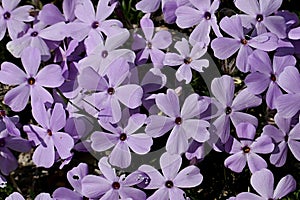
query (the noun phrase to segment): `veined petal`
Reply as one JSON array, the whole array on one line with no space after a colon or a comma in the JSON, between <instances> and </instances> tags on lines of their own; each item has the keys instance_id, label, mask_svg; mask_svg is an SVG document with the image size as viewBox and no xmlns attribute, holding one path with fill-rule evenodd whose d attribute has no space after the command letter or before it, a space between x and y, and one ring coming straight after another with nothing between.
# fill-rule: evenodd
<instances>
[{"instance_id":1,"label":"veined petal","mask_svg":"<svg viewBox=\"0 0 300 200\"><path fill-rule=\"evenodd\" d=\"M147 125L145 129L146 134L147 134L154 138L159 137L163 135L174 127L175 125L174 119L169 118L169 117L158 115L151 115L147 120Z\"/></svg>"},{"instance_id":2,"label":"veined petal","mask_svg":"<svg viewBox=\"0 0 300 200\"><path fill-rule=\"evenodd\" d=\"M47 135L44 139L44 141L45 145L41 144L37 147L34 153L32 158L34 163L38 166L49 168L54 164L55 154L54 150L54 146L52 138L48 136L47 138Z\"/></svg>"},{"instance_id":3,"label":"veined petal","mask_svg":"<svg viewBox=\"0 0 300 200\"><path fill-rule=\"evenodd\" d=\"M295 190L297 185L296 180L290 175L286 175L288 176L283 177L279 182L274 191L273 198L276 199L280 199L287 195L289 193Z\"/></svg>"},{"instance_id":4,"label":"veined petal","mask_svg":"<svg viewBox=\"0 0 300 200\"><path fill-rule=\"evenodd\" d=\"M0 82L4 84L13 85L17 85L25 82L26 80L26 75L19 67L12 63L8 62L4 62L1 64L0 77Z\"/></svg>"},{"instance_id":5,"label":"veined petal","mask_svg":"<svg viewBox=\"0 0 300 200\"><path fill-rule=\"evenodd\" d=\"M116 87L115 94L120 101L121 102L125 105L130 108L135 108L141 105L142 103L141 98L142 100L143 93L143 89L138 85L132 84L129 84L121 86L117 88Z\"/></svg>"},{"instance_id":6,"label":"veined petal","mask_svg":"<svg viewBox=\"0 0 300 200\"><path fill-rule=\"evenodd\" d=\"M223 60L228 58L238 51L238 50L241 46L241 44L239 40L231 38L219 37L221 38L217 38L212 41L211 46L214 52L214 55L218 58Z\"/></svg>"},{"instance_id":7,"label":"veined petal","mask_svg":"<svg viewBox=\"0 0 300 200\"><path fill-rule=\"evenodd\" d=\"M122 168L126 168L130 166L131 160L131 154L128 145L124 142L119 142L114 148L111 153L109 157L109 160L112 165L117 166Z\"/></svg>"},{"instance_id":8,"label":"veined petal","mask_svg":"<svg viewBox=\"0 0 300 200\"><path fill-rule=\"evenodd\" d=\"M180 171L173 181L175 186L177 187L184 188L196 187L198 185L202 183L203 177L200 173L200 169L195 166L189 166Z\"/></svg>"},{"instance_id":9,"label":"veined petal","mask_svg":"<svg viewBox=\"0 0 300 200\"><path fill-rule=\"evenodd\" d=\"M251 184L252 186L262 197L267 198L271 198L273 197L274 179L273 175L271 171L267 169L263 169L259 171L258 171L251 176Z\"/></svg>"},{"instance_id":10,"label":"veined petal","mask_svg":"<svg viewBox=\"0 0 300 200\"><path fill-rule=\"evenodd\" d=\"M59 155L62 159L64 159L68 158L71 154L71 150L74 146L74 141L72 137L69 134L61 132L56 132L52 134L53 142Z\"/></svg>"},{"instance_id":11,"label":"veined petal","mask_svg":"<svg viewBox=\"0 0 300 200\"><path fill-rule=\"evenodd\" d=\"M242 151L240 152L239 152L228 157L224 162L225 167L227 167L233 171L238 173L242 172L242 171L246 165L246 157L244 156Z\"/></svg>"},{"instance_id":12,"label":"veined petal","mask_svg":"<svg viewBox=\"0 0 300 200\"><path fill-rule=\"evenodd\" d=\"M160 157L160 164L163 174L167 180L174 180L180 168L182 163L182 159L180 156L180 155L165 153Z\"/></svg>"},{"instance_id":13,"label":"veined petal","mask_svg":"<svg viewBox=\"0 0 300 200\"><path fill-rule=\"evenodd\" d=\"M41 54L39 50L39 49L31 47L27 47L23 52L21 56L21 60L26 72L30 77L34 77L37 73L41 60ZM34 58L36 59L31 59Z\"/></svg>"},{"instance_id":14,"label":"veined petal","mask_svg":"<svg viewBox=\"0 0 300 200\"><path fill-rule=\"evenodd\" d=\"M29 99L30 89L28 85L23 84L18 86L17 87L10 90L5 94L4 99L4 103L8 105L12 110L17 112L21 111L25 108L27 104Z\"/></svg>"},{"instance_id":15,"label":"veined petal","mask_svg":"<svg viewBox=\"0 0 300 200\"><path fill-rule=\"evenodd\" d=\"M51 64L44 67L44 68L40 70L36 77L36 83L40 84L42 86L46 87L53 88L61 86L64 81L64 76L63 78L61 68L59 65L53 64Z\"/></svg>"}]
</instances>

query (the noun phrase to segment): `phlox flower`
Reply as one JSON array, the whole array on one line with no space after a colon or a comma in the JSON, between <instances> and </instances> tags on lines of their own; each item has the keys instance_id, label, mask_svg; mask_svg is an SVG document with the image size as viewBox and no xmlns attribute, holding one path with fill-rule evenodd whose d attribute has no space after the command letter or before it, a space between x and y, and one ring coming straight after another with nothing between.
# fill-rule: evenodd
<instances>
[{"instance_id":1,"label":"phlox flower","mask_svg":"<svg viewBox=\"0 0 300 200\"><path fill-rule=\"evenodd\" d=\"M37 147L33 154L33 161L37 166L41 166L49 168L54 164L55 158L55 148L60 158L65 159L71 156L70 150L74 147L74 141L72 137L67 133L59 131L66 125L66 116L65 111L62 104L56 103L51 111L46 109L43 103L40 101L32 111L34 118L42 127L34 125L25 125L23 128L27 134L30 141L31 139Z\"/></svg>"},{"instance_id":2,"label":"phlox flower","mask_svg":"<svg viewBox=\"0 0 300 200\"><path fill-rule=\"evenodd\" d=\"M64 79L61 72L61 66L54 64L50 64L42 68L38 73L39 66L41 62L41 54L37 48L28 47L24 52L21 57L22 64L25 69L25 72L18 67L14 64L9 62L4 62L1 64L0 77L0 82L4 84L13 85L19 85L7 92L4 98L4 103L8 105L14 111L22 111L26 106L30 96L31 96L31 103L34 108L34 106L36 101L39 99L44 103L46 102L53 103L53 98L51 95L44 87L51 88L59 87L63 83Z\"/></svg>"}]
</instances>

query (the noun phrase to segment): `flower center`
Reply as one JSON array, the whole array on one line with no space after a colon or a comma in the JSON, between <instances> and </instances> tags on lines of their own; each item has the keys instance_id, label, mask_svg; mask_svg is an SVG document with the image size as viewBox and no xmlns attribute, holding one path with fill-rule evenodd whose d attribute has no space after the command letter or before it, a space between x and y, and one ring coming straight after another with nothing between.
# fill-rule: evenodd
<instances>
[{"instance_id":1,"label":"flower center","mask_svg":"<svg viewBox=\"0 0 300 200\"><path fill-rule=\"evenodd\" d=\"M245 45L249 42L245 39L241 39L241 43L244 45Z\"/></svg>"},{"instance_id":2,"label":"flower center","mask_svg":"<svg viewBox=\"0 0 300 200\"><path fill-rule=\"evenodd\" d=\"M112 188L116 190L118 190L120 187L120 183L118 182L113 182L112 184Z\"/></svg>"},{"instance_id":3,"label":"flower center","mask_svg":"<svg viewBox=\"0 0 300 200\"><path fill-rule=\"evenodd\" d=\"M276 76L273 74L271 74L270 78L274 83L276 80Z\"/></svg>"},{"instance_id":4,"label":"flower center","mask_svg":"<svg viewBox=\"0 0 300 200\"><path fill-rule=\"evenodd\" d=\"M102 51L101 55L104 59L105 58L108 56L108 52L109 51L106 50Z\"/></svg>"},{"instance_id":5,"label":"flower center","mask_svg":"<svg viewBox=\"0 0 300 200\"><path fill-rule=\"evenodd\" d=\"M7 20L11 17L11 14L9 12L5 12L3 15L4 19Z\"/></svg>"},{"instance_id":6,"label":"flower center","mask_svg":"<svg viewBox=\"0 0 300 200\"><path fill-rule=\"evenodd\" d=\"M127 137L126 133L122 133L119 138L121 141L125 141L127 138Z\"/></svg>"},{"instance_id":7,"label":"flower center","mask_svg":"<svg viewBox=\"0 0 300 200\"><path fill-rule=\"evenodd\" d=\"M211 13L210 12L206 12L204 13L204 17L206 20L210 20L211 18Z\"/></svg>"},{"instance_id":8,"label":"flower center","mask_svg":"<svg viewBox=\"0 0 300 200\"><path fill-rule=\"evenodd\" d=\"M182 124L182 118L181 117L177 117L175 120L175 124L180 125Z\"/></svg>"},{"instance_id":9,"label":"flower center","mask_svg":"<svg viewBox=\"0 0 300 200\"><path fill-rule=\"evenodd\" d=\"M34 85L35 83L35 79L32 77L30 77L27 81L29 85Z\"/></svg>"},{"instance_id":10,"label":"flower center","mask_svg":"<svg viewBox=\"0 0 300 200\"><path fill-rule=\"evenodd\" d=\"M5 146L5 142L4 138L0 138L0 147L4 147Z\"/></svg>"},{"instance_id":11,"label":"flower center","mask_svg":"<svg viewBox=\"0 0 300 200\"><path fill-rule=\"evenodd\" d=\"M285 142L288 142L288 138L289 138L287 134L286 134L284 138Z\"/></svg>"},{"instance_id":12,"label":"flower center","mask_svg":"<svg viewBox=\"0 0 300 200\"><path fill-rule=\"evenodd\" d=\"M49 128L47 131L47 134L50 136L52 136L53 133L52 132Z\"/></svg>"},{"instance_id":13,"label":"flower center","mask_svg":"<svg viewBox=\"0 0 300 200\"><path fill-rule=\"evenodd\" d=\"M256 20L259 22L263 21L263 15L259 14L256 16Z\"/></svg>"},{"instance_id":14,"label":"flower center","mask_svg":"<svg viewBox=\"0 0 300 200\"><path fill-rule=\"evenodd\" d=\"M169 180L165 182L165 186L168 188L172 188L174 185L172 181L170 180Z\"/></svg>"},{"instance_id":15,"label":"flower center","mask_svg":"<svg viewBox=\"0 0 300 200\"><path fill-rule=\"evenodd\" d=\"M150 49L152 49L152 43L151 42L147 42L147 47Z\"/></svg>"},{"instance_id":16,"label":"flower center","mask_svg":"<svg viewBox=\"0 0 300 200\"><path fill-rule=\"evenodd\" d=\"M6 116L6 112L4 110L0 110L0 118L5 117Z\"/></svg>"},{"instance_id":17,"label":"flower center","mask_svg":"<svg viewBox=\"0 0 300 200\"><path fill-rule=\"evenodd\" d=\"M37 31L33 31L31 34L32 37L35 37L39 34L38 33Z\"/></svg>"},{"instance_id":18,"label":"flower center","mask_svg":"<svg viewBox=\"0 0 300 200\"><path fill-rule=\"evenodd\" d=\"M232 111L231 106L230 108L229 106L225 108L225 111L226 115L232 114L231 113Z\"/></svg>"},{"instance_id":19,"label":"flower center","mask_svg":"<svg viewBox=\"0 0 300 200\"><path fill-rule=\"evenodd\" d=\"M99 22L98 21L94 21L91 26L94 30L95 29L99 27Z\"/></svg>"},{"instance_id":20,"label":"flower center","mask_svg":"<svg viewBox=\"0 0 300 200\"><path fill-rule=\"evenodd\" d=\"M186 64L190 64L192 62L192 58L190 57L186 57L184 60L185 65Z\"/></svg>"},{"instance_id":21,"label":"flower center","mask_svg":"<svg viewBox=\"0 0 300 200\"><path fill-rule=\"evenodd\" d=\"M110 95L113 95L115 92L114 88L111 87L107 89L107 93Z\"/></svg>"},{"instance_id":22,"label":"flower center","mask_svg":"<svg viewBox=\"0 0 300 200\"><path fill-rule=\"evenodd\" d=\"M243 152L245 153L249 153L250 152L250 148L247 146L246 146L242 148Z\"/></svg>"}]
</instances>

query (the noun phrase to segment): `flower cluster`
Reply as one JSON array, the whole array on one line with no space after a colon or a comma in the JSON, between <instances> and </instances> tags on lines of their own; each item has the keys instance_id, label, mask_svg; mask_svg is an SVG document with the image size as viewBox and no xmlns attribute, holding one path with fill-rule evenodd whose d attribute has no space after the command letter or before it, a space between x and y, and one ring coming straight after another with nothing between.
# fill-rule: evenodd
<instances>
[{"instance_id":1,"label":"flower cluster","mask_svg":"<svg viewBox=\"0 0 300 200\"><path fill-rule=\"evenodd\" d=\"M297 189L297 183L291 174L281 179L274 191L274 177L269 167L283 167L288 161L288 155L300 162L300 76L298 63L300 56L300 32L298 16L288 11L281 11L282 0L235 0L234 5L238 14L220 17L221 0L141 0L135 4L136 11L144 14L134 29L125 26L117 11L122 8L119 0L99 0L95 6L91 0L63 0L61 5L50 3L40 7L21 4L21 0L2 0L0 8L0 37L2 44L7 38L6 49L16 60L1 62L0 82L10 87L3 97L3 103L0 112L0 188L5 187L7 183L6 177L18 167L17 152L32 152L32 161L37 167L50 168L60 170L68 166L73 166L66 176L70 187L59 187L50 193L40 193L35 199L50 199L153 200L182 200L190 198L187 191L200 185L205 179L205 174L200 173L201 163L210 152L224 153L223 167L237 174L249 171L249 179L254 190L234 193L229 199L278 199ZM77 157L81 152L90 153L98 163L98 169ZM161 13L166 26L155 27L154 14ZM206 92L195 92L199 86L194 83L201 78L206 83ZM27 124L20 123L18 113L25 113L30 119ZM14 192L5 199L24 199L20 193ZM269 113L263 118L265 111L260 111L260 116L253 111L264 108ZM209 81L203 77L214 75ZM177 27L177 31L167 27Z\"/></svg>"}]
</instances>

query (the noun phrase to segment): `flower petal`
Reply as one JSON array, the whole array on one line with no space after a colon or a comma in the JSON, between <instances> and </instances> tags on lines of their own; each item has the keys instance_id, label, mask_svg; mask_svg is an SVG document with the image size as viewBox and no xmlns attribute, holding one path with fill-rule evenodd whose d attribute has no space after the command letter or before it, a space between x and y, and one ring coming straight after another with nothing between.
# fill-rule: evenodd
<instances>
[{"instance_id":1,"label":"flower petal","mask_svg":"<svg viewBox=\"0 0 300 200\"><path fill-rule=\"evenodd\" d=\"M10 90L5 94L4 99L4 103L8 105L12 110L17 112L21 111L25 108L27 104L29 99L30 89L28 85L25 85L24 84L17 86L17 87Z\"/></svg>"},{"instance_id":2,"label":"flower petal","mask_svg":"<svg viewBox=\"0 0 300 200\"><path fill-rule=\"evenodd\" d=\"M13 85L17 85L26 82L26 75L19 67L12 63L8 62L4 62L1 64L0 77L0 82L4 84Z\"/></svg>"}]
</instances>

